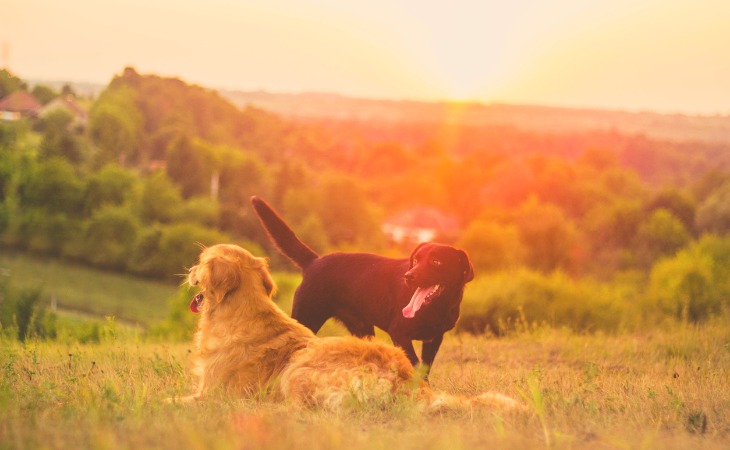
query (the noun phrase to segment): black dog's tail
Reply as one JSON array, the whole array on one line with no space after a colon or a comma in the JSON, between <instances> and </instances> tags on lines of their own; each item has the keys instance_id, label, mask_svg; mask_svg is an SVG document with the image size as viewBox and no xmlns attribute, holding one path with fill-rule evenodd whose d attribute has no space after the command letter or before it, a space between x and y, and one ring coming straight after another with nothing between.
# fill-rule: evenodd
<instances>
[{"instance_id":1,"label":"black dog's tail","mask_svg":"<svg viewBox=\"0 0 730 450\"><path fill-rule=\"evenodd\" d=\"M268 203L259 197L253 196L251 200L254 209L268 235L278 250L289 258L298 266L303 270L313 261L318 258L318 254L299 239L294 232Z\"/></svg>"}]
</instances>

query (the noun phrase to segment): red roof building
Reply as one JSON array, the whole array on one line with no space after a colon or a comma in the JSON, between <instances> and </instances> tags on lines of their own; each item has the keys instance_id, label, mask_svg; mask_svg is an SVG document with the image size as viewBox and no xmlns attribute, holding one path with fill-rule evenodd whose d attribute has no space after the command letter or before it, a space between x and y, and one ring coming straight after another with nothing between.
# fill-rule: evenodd
<instances>
[{"instance_id":1,"label":"red roof building","mask_svg":"<svg viewBox=\"0 0 730 450\"><path fill-rule=\"evenodd\" d=\"M16 91L1 99L0 100L0 119L5 120L17 120L23 117L37 117L42 107L39 101L29 93L25 91Z\"/></svg>"}]
</instances>

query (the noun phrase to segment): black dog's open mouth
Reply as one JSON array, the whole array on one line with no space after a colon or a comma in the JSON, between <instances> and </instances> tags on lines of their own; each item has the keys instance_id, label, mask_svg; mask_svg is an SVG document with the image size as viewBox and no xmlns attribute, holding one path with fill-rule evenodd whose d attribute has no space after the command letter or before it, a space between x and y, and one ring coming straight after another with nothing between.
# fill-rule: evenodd
<instances>
[{"instance_id":1,"label":"black dog's open mouth","mask_svg":"<svg viewBox=\"0 0 730 450\"><path fill-rule=\"evenodd\" d=\"M428 287L420 287L416 289L409 303L402 311L403 316L406 318L413 318L423 305L430 303L433 299L441 294L443 290L443 286L440 284L436 284Z\"/></svg>"},{"instance_id":2,"label":"black dog's open mouth","mask_svg":"<svg viewBox=\"0 0 730 450\"><path fill-rule=\"evenodd\" d=\"M200 313L200 308L202 305L204 298L203 293L201 292L194 296L191 302L190 306L190 310L194 313Z\"/></svg>"}]
</instances>

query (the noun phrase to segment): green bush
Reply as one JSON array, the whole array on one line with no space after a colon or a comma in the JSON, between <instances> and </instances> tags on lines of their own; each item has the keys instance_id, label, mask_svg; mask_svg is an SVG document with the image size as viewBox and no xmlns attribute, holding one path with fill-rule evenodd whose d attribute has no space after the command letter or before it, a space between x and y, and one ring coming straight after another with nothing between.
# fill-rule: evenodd
<instances>
[{"instance_id":1,"label":"green bush","mask_svg":"<svg viewBox=\"0 0 730 450\"><path fill-rule=\"evenodd\" d=\"M133 249L131 243L135 242L140 226L137 219L128 208L116 206L104 206L94 212L85 227L84 239L81 244L83 248L82 258L95 266L110 269L123 270L127 265Z\"/></svg>"},{"instance_id":2,"label":"green bush","mask_svg":"<svg viewBox=\"0 0 730 450\"><path fill-rule=\"evenodd\" d=\"M175 279L186 272L186 269L194 264L200 252L200 246L207 246L222 243L230 243L231 239L226 235L214 229L193 223L176 223L171 225L158 225L143 231L137 240L128 268L131 272L153 277L169 279ZM254 246L251 252L260 251L259 246Z\"/></svg>"},{"instance_id":3,"label":"green bush","mask_svg":"<svg viewBox=\"0 0 730 450\"><path fill-rule=\"evenodd\" d=\"M28 337L32 335L43 337L47 335L44 325L52 323L44 319L45 311L38 306L41 296L40 290L28 290L18 291L11 286L8 278L0 275L0 331L7 336L23 341Z\"/></svg>"},{"instance_id":4,"label":"green bush","mask_svg":"<svg viewBox=\"0 0 730 450\"><path fill-rule=\"evenodd\" d=\"M720 313L730 305L730 238L721 238L707 234L699 241L678 253L673 257L661 260L652 268L645 310L658 312L687 321L698 322Z\"/></svg>"},{"instance_id":5,"label":"green bush","mask_svg":"<svg viewBox=\"0 0 730 450\"><path fill-rule=\"evenodd\" d=\"M600 330L611 331L630 324L633 300L637 293L636 287L622 283L604 284L585 279L575 280L560 272L547 275L526 269L505 271L478 278L467 286L461 308L461 317L456 329L474 333L489 332L500 335L521 328L544 324L556 327L565 327L580 332Z\"/></svg>"}]
</instances>

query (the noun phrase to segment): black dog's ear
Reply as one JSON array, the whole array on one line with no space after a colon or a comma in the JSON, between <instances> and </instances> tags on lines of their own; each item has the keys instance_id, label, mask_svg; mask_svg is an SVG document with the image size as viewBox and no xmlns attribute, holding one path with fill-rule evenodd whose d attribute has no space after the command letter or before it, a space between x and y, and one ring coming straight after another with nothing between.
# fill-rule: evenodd
<instances>
[{"instance_id":1,"label":"black dog's ear","mask_svg":"<svg viewBox=\"0 0 730 450\"><path fill-rule=\"evenodd\" d=\"M464 268L463 277L464 275L464 284L474 279L474 271L473 266L466 252L462 250L458 250L460 259L462 264Z\"/></svg>"},{"instance_id":2,"label":"black dog's ear","mask_svg":"<svg viewBox=\"0 0 730 450\"><path fill-rule=\"evenodd\" d=\"M425 243L420 243L413 251L410 256L409 269L413 268L414 264L414 258L416 254L423 246L428 244L427 242Z\"/></svg>"}]
</instances>

